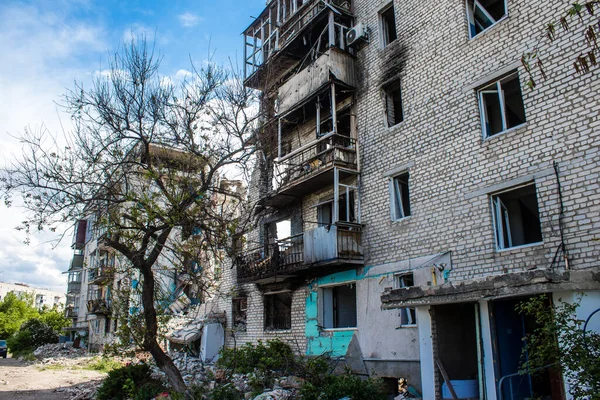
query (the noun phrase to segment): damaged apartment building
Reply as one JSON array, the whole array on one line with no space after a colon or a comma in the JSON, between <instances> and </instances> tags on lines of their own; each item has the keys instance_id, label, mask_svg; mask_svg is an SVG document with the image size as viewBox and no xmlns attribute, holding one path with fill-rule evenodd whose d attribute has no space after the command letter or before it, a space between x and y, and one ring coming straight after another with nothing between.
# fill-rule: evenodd
<instances>
[{"instance_id":1,"label":"damaged apartment building","mask_svg":"<svg viewBox=\"0 0 600 400\"><path fill-rule=\"evenodd\" d=\"M342 358L356 373L389 379L390 384L403 377L427 399L456 398L507 399L566 398L568 389L564 378L548 371L534 376L518 374L524 336L536 326L515 310L515 304L534 295L546 294L549 304L573 300L584 293L579 310L582 320L600 305L599 133L598 70L576 74L572 60L587 47L583 36L572 30L553 43L544 37L544 26L565 16L569 3L561 0L444 0L433 2L365 0L272 0L244 32L245 85L262 92L264 121L259 142L263 153L248 191L261 217L256 231L248 235L230 277L233 286L228 343L280 337L307 355L329 354ZM536 47L545 71L535 71L536 87L528 87L529 74L520 57Z\"/></svg>"}]
</instances>

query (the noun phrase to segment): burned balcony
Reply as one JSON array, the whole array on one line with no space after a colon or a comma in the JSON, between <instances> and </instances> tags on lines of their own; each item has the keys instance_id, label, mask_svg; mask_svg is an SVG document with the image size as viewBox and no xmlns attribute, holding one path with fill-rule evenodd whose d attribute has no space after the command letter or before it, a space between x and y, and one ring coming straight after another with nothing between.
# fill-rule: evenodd
<instances>
[{"instance_id":1,"label":"burned balcony","mask_svg":"<svg viewBox=\"0 0 600 400\"><path fill-rule=\"evenodd\" d=\"M248 250L237 258L237 273L239 282L265 283L292 277L310 274L314 275L327 274L349 265L362 265L364 261L361 239L361 225L357 224L339 222L334 225L324 225L312 230L277 241L259 248ZM332 268L320 268L328 265Z\"/></svg>"},{"instance_id":2,"label":"burned balcony","mask_svg":"<svg viewBox=\"0 0 600 400\"><path fill-rule=\"evenodd\" d=\"M88 314L101 315L110 315L111 313L110 303L105 299L95 299L91 300L88 300L87 304L87 308Z\"/></svg>"},{"instance_id":3,"label":"burned balcony","mask_svg":"<svg viewBox=\"0 0 600 400\"><path fill-rule=\"evenodd\" d=\"M302 60L311 54L321 53L330 47L337 47L343 50L347 48L345 41L345 35L352 23L352 16L349 10L349 2L338 0L272 0L255 21L244 32L244 71L245 85L257 89L264 89L266 78L272 80L296 68L302 68Z\"/></svg>"},{"instance_id":4,"label":"burned balcony","mask_svg":"<svg viewBox=\"0 0 600 400\"><path fill-rule=\"evenodd\" d=\"M114 266L101 263L100 267L94 268L89 270L89 276L88 280L90 284L99 285L103 285L108 283L113 278L115 270Z\"/></svg>"},{"instance_id":5,"label":"burned balcony","mask_svg":"<svg viewBox=\"0 0 600 400\"><path fill-rule=\"evenodd\" d=\"M357 170L356 140L346 136L330 133L280 158L274 167L274 190L278 195L289 196L301 196L315 191L331 184L334 180L334 167L339 167L339 180L344 179L355 174Z\"/></svg>"},{"instance_id":6,"label":"burned balcony","mask_svg":"<svg viewBox=\"0 0 600 400\"><path fill-rule=\"evenodd\" d=\"M72 306L68 306L65 310L65 314L66 318L76 319L78 318L79 308L77 307Z\"/></svg>"}]
</instances>

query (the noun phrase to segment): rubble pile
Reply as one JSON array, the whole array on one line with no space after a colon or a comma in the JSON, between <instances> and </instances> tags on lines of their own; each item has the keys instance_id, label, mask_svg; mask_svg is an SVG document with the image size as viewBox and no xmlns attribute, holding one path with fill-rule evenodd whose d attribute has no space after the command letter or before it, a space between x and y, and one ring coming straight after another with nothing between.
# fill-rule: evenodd
<instances>
[{"instance_id":1,"label":"rubble pile","mask_svg":"<svg viewBox=\"0 0 600 400\"><path fill-rule=\"evenodd\" d=\"M67 342L65 343L47 344L39 347L33 352L34 356L39 359L56 358L78 358L87 355L87 350L82 348L74 348L71 342Z\"/></svg>"},{"instance_id":2,"label":"rubble pile","mask_svg":"<svg viewBox=\"0 0 600 400\"><path fill-rule=\"evenodd\" d=\"M102 380L96 380L77 385L72 387L62 387L55 390L55 392L59 392L68 395L69 400L91 400L95 398L96 392L98 388L102 383Z\"/></svg>"},{"instance_id":3,"label":"rubble pile","mask_svg":"<svg viewBox=\"0 0 600 400\"><path fill-rule=\"evenodd\" d=\"M210 389L214 389L218 383L223 383L227 379L225 371L216 367L212 364L204 363L200 359L181 352L171 352L170 356L181 373L184 380L187 385L204 385ZM249 374L234 374L230 377L230 381L238 392L244 393L246 399L261 400L284 400L297 398L298 392L304 381L303 379L295 376L284 376L276 379L273 388L268 388L262 393L257 396L252 395L253 390L250 383L255 375L251 373ZM165 374L156 367L153 367L153 378L165 380Z\"/></svg>"}]
</instances>

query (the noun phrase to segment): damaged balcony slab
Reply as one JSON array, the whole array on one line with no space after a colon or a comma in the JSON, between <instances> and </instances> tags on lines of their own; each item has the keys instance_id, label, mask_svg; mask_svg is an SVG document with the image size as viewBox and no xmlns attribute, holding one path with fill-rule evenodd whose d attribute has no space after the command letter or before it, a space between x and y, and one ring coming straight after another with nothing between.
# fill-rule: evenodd
<instances>
[{"instance_id":1,"label":"damaged balcony slab","mask_svg":"<svg viewBox=\"0 0 600 400\"><path fill-rule=\"evenodd\" d=\"M382 308L387 309L401 308L411 306L435 305L474 301L485 299L491 299L560 291L600 290L600 272L593 270L573 270L561 272L555 272L548 270L536 270L523 272L492 276L480 279L455 282L449 282L436 286L425 286L394 289L383 292L381 297Z\"/></svg>"}]
</instances>

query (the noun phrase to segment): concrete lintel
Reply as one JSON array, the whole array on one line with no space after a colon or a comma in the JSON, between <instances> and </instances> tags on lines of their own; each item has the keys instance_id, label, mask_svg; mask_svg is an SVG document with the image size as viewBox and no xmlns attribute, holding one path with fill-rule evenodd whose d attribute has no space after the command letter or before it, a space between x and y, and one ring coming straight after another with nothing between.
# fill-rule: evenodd
<instances>
[{"instance_id":1,"label":"concrete lintel","mask_svg":"<svg viewBox=\"0 0 600 400\"><path fill-rule=\"evenodd\" d=\"M495 299L506 297L561 291L600 290L600 271L596 268L591 270L567 271L561 273L547 270L538 270L492 276L481 279L456 282L450 282L437 286L413 287L393 290L382 293L381 300L383 309L391 309L411 306L432 305Z\"/></svg>"}]
</instances>

